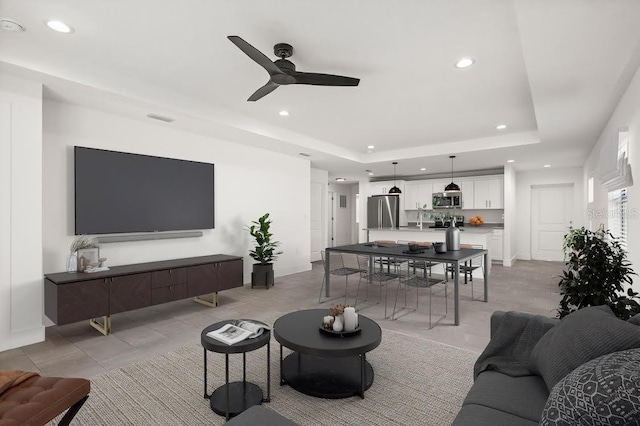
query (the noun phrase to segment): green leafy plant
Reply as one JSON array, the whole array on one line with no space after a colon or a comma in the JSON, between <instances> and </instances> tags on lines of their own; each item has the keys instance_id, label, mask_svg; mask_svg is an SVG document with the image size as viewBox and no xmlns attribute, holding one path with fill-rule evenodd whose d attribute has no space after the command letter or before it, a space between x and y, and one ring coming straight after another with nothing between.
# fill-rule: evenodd
<instances>
[{"instance_id":1,"label":"green leafy plant","mask_svg":"<svg viewBox=\"0 0 640 426\"><path fill-rule=\"evenodd\" d=\"M557 316L561 318L579 309L589 306L595 306L607 304L618 317L625 320L640 312L640 305L637 293L630 288L625 293L624 289L625 283L629 285L633 282L631 276L636 274L630 266L632 264L626 259L627 254L620 242L607 230L601 229L595 232L582 228L574 229L564 236L563 249L565 256L567 268L561 276L560 286L562 298Z\"/></svg>"},{"instance_id":2,"label":"green leafy plant","mask_svg":"<svg viewBox=\"0 0 640 426\"><path fill-rule=\"evenodd\" d=\"M254 237L256 242L256 247L248 253L249 255L258 262L263 265L273 263L282 252L282 251L275 252L275 250L280 243L271 239L273 235L270 231L272 221L269 218L269 213L266 213L257 220L259 221L252 221L252 225L248 227L250 235Z\"/></svg>"},{"instance_id":3,"label":"green leafy plant","mask_svg":"<svg viewBox=\"0 0 640 426\"><path fill-rule=\"evenodd\" d=\"M95 237L91 237L84 235L75 239L70 246L70 251L72 254L77 251L81 249L92 248L96 248L99 246L97 241Z\"/></svg>"}]
</instances>

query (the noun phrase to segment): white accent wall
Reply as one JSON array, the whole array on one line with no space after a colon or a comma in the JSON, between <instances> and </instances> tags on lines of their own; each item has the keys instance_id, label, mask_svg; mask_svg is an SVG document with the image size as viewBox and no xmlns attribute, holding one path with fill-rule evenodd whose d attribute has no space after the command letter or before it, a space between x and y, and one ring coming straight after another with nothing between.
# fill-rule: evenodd
<instances>
[{"instance_id":1,"label":"white accent wall","mask_svg":"<svg viewBox=\"0 0 640 426\"><path fill-rule=\"evenodd\" d=\"M559 168L554 167L547 169L542 169L538 171L524 171L516 173L516 201L517 211L514 225L516 233L517 249L517 259L531 260L531 190L532 186L542 185L573 184L574 193L573 204L574 202L573 227L579 227L584 225L585 211L584 207L585 201L583 186L583 169L579 167L575 168ZM548 208L553 209L552 204Z\"/></svg>"},{"instance_id":2,"label":"white accent wall","mask_svg":"<svg viewBox=\"0 0 640 426\"><path fill-rule=\"evenodd\" d=\"M584 166L585 205L587 206L587 226L590 219L595 230L601 222L608 228L608 206L607 191L599 181L599 166L601 149L605 141L609 141L613 138L617 139L618 128L628 126L629 132L629 161L636 183L628 189L628 247L628 259L636 273L640 273L640 68L632 80L593 149ZM594 203L587 205L586 200L586 183L590 175L594 175ZM634 291L640 291L640 280L634 276Z\"/></svg>"},{"instance_id":3,"label":"white accent wall","mask_svg":"<svg viewBox=\"0 0 640 426\"><path fill-rule=\"evenodd\" d=\"M244 283L250 283L253 260L247 254L254 243L245 226L266 212L271 213L272 229L283 253L274 265L275 277L310 270L310 164L308 160L251 147L174 129L168 124L126 118L116 115L42 99L42 86L0 74L0 351L44 340L44 325L52 324L43 314L43 274L65 271L70 244L74 239L73 188L73 145L215 163L215 230L204 230L204 237L179 239L102 244L99 250L109 266L222 253L244 257Z\"/></svg>"},{"instance_id":4,"label":"white accent wall","mask_svg":"<svg viewBox=\"0 0 640 426\"><path fill-rule=\"evenodd\" d=\"M44 328L42 324L43 301L42 278L42 246L42 85L0 74L0 351L33 343L44 340Z\"/></svg>"}]
</instances>

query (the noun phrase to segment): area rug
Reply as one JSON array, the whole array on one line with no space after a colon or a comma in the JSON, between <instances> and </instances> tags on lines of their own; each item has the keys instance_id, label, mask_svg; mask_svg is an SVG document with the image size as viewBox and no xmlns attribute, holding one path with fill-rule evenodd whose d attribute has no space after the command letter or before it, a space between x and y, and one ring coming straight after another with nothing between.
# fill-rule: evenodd
<instances>
[{"instance_id":1,"label":"area rug","mask_svg":"<svg viewBox=\"0 0 640 426\"><path fill-rule=\"evenodd\" d=\"M382 344L366 356L375 371L374 384L365 392L365 400L358 397L334 400L328 400L307 396L279 383L279 345L274 339L271 343L271 402L263 405L302 425L446 425L451 423L459 410L465 396L472 384L473 366L478 354L453 347L383 329ZM91 379L91 395L74 420L73 425L223 425L225 419L211 411L208 400L203 399L203 350L199 343L147 359L143 362L115 370ZM266 347L247 354L247 380L256 383L266 392ZM224 382L224 355L209 353L208 393ZM230 381L242 379L242 356L233 354L230 358Z\"/></svg>"}]
</instances>

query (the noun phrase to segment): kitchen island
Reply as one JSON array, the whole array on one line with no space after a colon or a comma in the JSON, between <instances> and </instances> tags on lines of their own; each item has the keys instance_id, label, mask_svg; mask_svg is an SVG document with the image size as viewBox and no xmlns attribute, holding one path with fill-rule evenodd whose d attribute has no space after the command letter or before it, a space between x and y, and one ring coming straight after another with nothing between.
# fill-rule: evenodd
<instances>
[{"instance_id":1,"label":"kitchen island","mask_svg":"<svg viewBox=\"0 0 640 426\"><path fill-rule=\"evenodd\" d=\"M445 242L446 238L445 236L446 228L429 228L424 226L422 228L411 226L405 227L393 228L364 228L367 233L367 242L381 240L406 241L431 242ZM467 227L461 228L460 239L460 244L468 244L489 250L487 266L490 273L491 261L491 253L489 241L495 228L481 227ZM482 271L478 269L473 272L474 277L482 278Z\"/></svg>"}]
</instances>

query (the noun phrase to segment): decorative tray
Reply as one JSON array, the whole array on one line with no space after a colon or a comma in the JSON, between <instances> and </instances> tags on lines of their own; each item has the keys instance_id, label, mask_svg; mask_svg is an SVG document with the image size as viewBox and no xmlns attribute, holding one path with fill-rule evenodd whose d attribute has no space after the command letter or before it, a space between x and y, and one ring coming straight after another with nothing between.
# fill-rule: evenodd
<instances>
[{"instance_id":1,"label":"decorative tray","mask_svg":"<svg viewBox=\"0 0 640 426\"><path fill-rule=\"evenodd\" d=\"M403 251L404 254L421 254L425 252L427 250L425 249L420 249L422 250L413 251L409 250Z\"/></svg>"},{"instance_id":2,"label":"decorative tray","mask_svg":"<svg viewBox=\"0 0 640 426\"><path fill-rule=\"evenodd\" d=\"M321 327L319 327L320 332L324 333L324 334L343 337L345 336L349 336L357 333L361 331L361 330L360 326L358 326L352 331L342 331L338 332L331 330L324 329L321 325Z\"/></svg>"}]
</instances>

